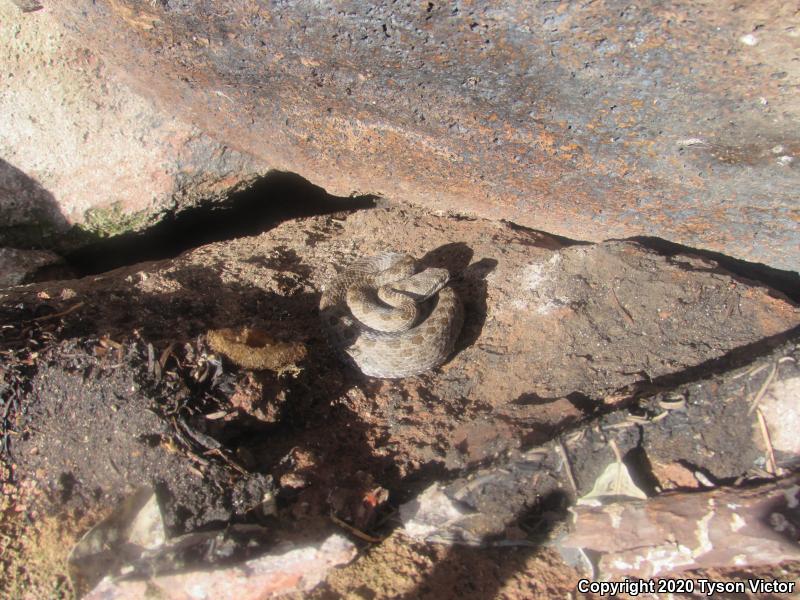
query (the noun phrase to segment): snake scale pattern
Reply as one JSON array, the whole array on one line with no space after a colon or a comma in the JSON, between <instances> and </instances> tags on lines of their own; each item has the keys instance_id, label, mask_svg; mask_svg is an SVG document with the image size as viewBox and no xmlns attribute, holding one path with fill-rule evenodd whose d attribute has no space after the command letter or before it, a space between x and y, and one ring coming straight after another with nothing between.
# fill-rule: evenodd
<instances>
[{"instance_id":1,"label":"snake scale pattern","mask_svg":"<svg viewBox=\"0 0 800 600\"><path fill-rule=\"evenodd\" d=\"M365 375L381 378L401 378L418 374L442 364L452 352L462 327L464 316L463 306L455 291L448 285L449 273L444 269L430 268L418 273L415 258L405 254L388 252L372 257L358 260L330 281L321 297L320 309L323 325L334 348L354 363Z\"/></svg>"}]
</instances>

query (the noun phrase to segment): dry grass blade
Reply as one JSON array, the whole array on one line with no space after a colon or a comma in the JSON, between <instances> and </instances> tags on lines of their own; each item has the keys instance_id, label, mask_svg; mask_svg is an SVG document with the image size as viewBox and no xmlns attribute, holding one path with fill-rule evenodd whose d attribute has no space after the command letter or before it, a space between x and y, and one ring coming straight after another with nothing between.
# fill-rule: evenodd
<instances>
[{"instance_id":1,"label":"dry grass blade","mask_svg":"<svg viewBox=\"0 0 800 600\"><path fill-rule=\"evenodd\" d=\"M335 516L333 513L329 516L335 524L343 528L360 539L372 543L381 543L383 539L368 534L356 528Z\"/></svg>"},{"instance_id":2,"label":"dry grass blade","mask_svg":"<svg viewBox=\"0 0 800 600\"><path fill-rule=\"evenodd\" d=\"M62 317L67 315L82 307L85 303L82 301L63 311L31 319L29 322L35 322L47 320Z\"/></svg>"},{"instance_id":3,"label":"dry grass blade","mask_svg":"<svg viewBox=\"0 0 800 600\"><path fill-rule=\"evenodd\" d=\"M556 447L561 455L565 470L565 473L575 496L577 497L578 491L566 450L561 439L559 437L558 442Z\"/></svg>"},{"instance_id":4,"label":"dry grass blade","mask_svg":"<svg viewBox=\"0 0 800 600\"><path fill-rule=\"evenodd\" d=\"M777 369L777 362L773 364L773 367L769 374L759 389L757 393L753 399L750 407L748 410L748 415L751 415L756 409L767 389L771 383L776 373Z\"/></svg>"},{"instance_id":5,"label":"dry grass blade","mask_svg":"<svg viewBox=\"0 0 800 600\"><path fill-rule=\"evenodd\" d=\"M771 440L767 424L762 412L759 408L756 408L756 413L762 438L764 442L766 450L768 471L773 476L780 475L780 470L777 465Z\"/></svg>"}]
</instances>

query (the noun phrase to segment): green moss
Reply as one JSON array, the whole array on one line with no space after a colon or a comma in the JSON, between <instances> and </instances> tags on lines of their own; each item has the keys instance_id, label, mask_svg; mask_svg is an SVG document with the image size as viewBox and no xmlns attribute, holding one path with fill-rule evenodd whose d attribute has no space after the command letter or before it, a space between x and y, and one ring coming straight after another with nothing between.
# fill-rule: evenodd
<instances>
[{"instance_id":1,"label":"green moss","mask_svg":"<svg viewBox=\"0 0 800 600\"><path fill-rule=\"evenodd\" d=\"M129 213L124 212L119 203L114 203L108 208L91 208L84 213L85 222L77 227L82 231L96 238L106 238L130 232L138 231L145 228L158 220L158 215L144 211Z\"/></svg>"},{"instance_id":2,"label":"green moss","mask_svg":"<svg viewBox=\"0 0 800 600\"><path fill-rule=\"evenodd\" d=\"M66 254L104 239L131 232L140 231L159 221L163 214L159 213L148 213L144 211L130 214L123 211L118 203L106 208L91 208L84 213L84 223L64 227L49 222L44 218L36 222L28 223L0 228L0 246L29 249L49 249L61 254Z\"/></svg>"}]
</instances>

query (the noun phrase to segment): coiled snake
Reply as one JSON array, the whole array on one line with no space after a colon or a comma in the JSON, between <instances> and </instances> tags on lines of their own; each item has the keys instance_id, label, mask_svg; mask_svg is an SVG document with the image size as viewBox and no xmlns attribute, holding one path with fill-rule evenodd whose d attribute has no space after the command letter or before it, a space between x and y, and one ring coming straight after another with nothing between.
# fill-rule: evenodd
<instances>
[{"instance_id":1,"label":"coiled snake","mask_svg":"<svg viewBox=\"0 0 800 600\"><path fill-rule=\"evenodd\" d=\"M323 325L334 348L348 356L365 375L382 378L400 378L418 374L442 364L452 352L463 323L463 307L453 288L448 286L449 274L446 269L431 268L418 273L415 259L409 255L389 252L372 257L358 260L330 281L321 297L320 308Z\"/></svg>"}]
</instances>

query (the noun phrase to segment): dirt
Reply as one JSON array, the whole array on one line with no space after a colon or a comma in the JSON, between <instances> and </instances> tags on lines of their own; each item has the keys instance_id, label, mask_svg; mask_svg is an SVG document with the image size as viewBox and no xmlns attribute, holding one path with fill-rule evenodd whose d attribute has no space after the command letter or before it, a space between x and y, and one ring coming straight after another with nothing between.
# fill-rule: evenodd
<instances>
[{"instance_id":1,"label":"dirt","mask_svg":"<svg viewBox=\"0 0 800 600\"><path fill-rule=\"evenodd\" d=\"M577 573L565 566L557 554L549 550L535 550L527 548L512 548L483 550L465 547L453 547L415 542L396 533L349 566L334 571L327 581L307 597L316 600L335 598L400 598L404 599L463 598L548 598L563 597L568 590L573 589Z\"/></svg>"},{"instance_id":2,"label":"dirt","mask_svg":"<svg viewBox=\"0 0 800 600\"><path fill-rule=\"evenodd\" d=\"M120 348L130 354L112 352L100 358L71 341L65 341L40 355L40 366L31 383L32 402L28 402L19 424L23 433L14 446L17 465L24 471L43 475L41 482L56 495L57 502L66 507L80 507L94 504L111 505L140 485L153 484L160 490L164 499L166 524L174 534L213 523L224 523L259 506L265 493L272 489L270 478L256 473L244 476L198 456L180 455L172 440L177 431L152 397L141 391L141 360L134 345Z\"/></svg>"},{"instance_id":3,"label":"dirt","mask_svg":"<svg viewBox=\"0 0 800 600\"><path fill-rule=\"evenodd\" d=\"M3 353L5 430L16 483L29 482L42 492L34 507L44 512L112 505L137 484L154 483L171 535L240 521L298 529L330 513L371 535L387 536L397 524L395 509L435 481L453 481L544 443L591 420L635 406L638 398L657 396L769 354L795 334L800 312L789 299L761 284L731 274L708 259L688 255L666 256L631 241L577 246L517 226L387 205L372 209L288 221L261 235L201 247L174 260L146 263L78 280L45 283L0 291L0 349ZM365 378L333 355L318 325L318 298L325 281L354 258L389 248L419 255L424 266L447 266L468 313L455 356L440 369L398 382ZM431 597L456 588L465 597L555 597L574 591L575 572L552 553L540 550L452 548L403 540L395 534L347 568L333 573L315 597ZM241 369L208 348L207 331L251 326L283 342L304 343L308 354L295 370L279 374ZM704 437L730 440L742 418L736 407L686 417L701 420ZM757 457L727 446L724 462L694 462L722 480L742 475ZM597 444L587 437L584 449L572 456L581 488L591 483ZM654 429L647 443L666 454L676 438ZM495 497L497 513L506 511L509 498ZM278 513L267 508L274 497Z\"/></svg>"}]
</instances>

